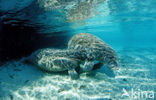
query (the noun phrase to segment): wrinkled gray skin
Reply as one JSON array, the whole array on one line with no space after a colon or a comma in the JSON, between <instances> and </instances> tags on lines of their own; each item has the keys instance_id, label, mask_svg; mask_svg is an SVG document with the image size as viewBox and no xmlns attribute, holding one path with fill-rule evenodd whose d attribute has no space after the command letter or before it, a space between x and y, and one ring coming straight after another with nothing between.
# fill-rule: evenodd
<instances>
[{"instance_id":1,"label":"wrinkled gray skin","mask_svg":"<svg viewBox=\"0 0 156 100\"><path fill-rule=\"evenodd\" d=\"M79 66L82 60L84 60L86 58L82 50L81 51L71 50L67 50L51 49L41 49L35 52L29 57L28 57L27 61L28 61L34 64L38 67L44 70L52 72L58 72L65 71L67 70L69 75L70 75L72 79L76 79L80 76L78 74L75 70L76 67L80 67Z\"/></svg>"},{"instance_id":2,"label":"wrinkled gray skin","mask_svg":"<svg viewBox=\"0 0 156 100\"><path fill-rule=\"evenodd\" d=\"M99 38L91 34L87 33L79 33L81 34L76 34L76 35L72 37L68 43L68 49L82 50L86 50L86 57L87 57L83 66L80 67L85 71L89 71L93 69L94 65L94 61L99 61L99 63L101 63L105 64L110 68L116 68L118 66L118 62L116 53L115 52L112 48L113 47L111 47L102 40Z\"/></svg>"}]
</instances>

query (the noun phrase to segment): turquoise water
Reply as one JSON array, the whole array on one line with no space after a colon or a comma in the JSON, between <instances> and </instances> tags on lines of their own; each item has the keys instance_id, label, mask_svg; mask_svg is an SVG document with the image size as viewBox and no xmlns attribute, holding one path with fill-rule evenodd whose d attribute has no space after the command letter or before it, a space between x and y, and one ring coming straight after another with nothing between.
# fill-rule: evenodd
<instances>
[{"instance_id":1,"label":"turquoise water","mask_svg":"<svg viewBox=\"0 0 156 100\"><path fill-rule=\"evenodd\" d=\"M92 3L87 0L82 0L80 5L76 0L62 1L57 4L53 3L52 0L38 0L37 5L34 0L23 1L17 0L13 3L8 0L0 0L0 6L2 13L1 20L9 17L16 18L23 20L29 20L30 23L26 23L26 25L35 27L32 25L43 26L36 29L38 34L42 34L50 37L55 36L61 37L62 36L66 36L67 41L74 35L78 33L90 33L95 35L100 38L113 47L117 54L119 59L119 69L114 71L113 73L104 66L100 69L94 71L89 75L85 73L81 74L79 79L75 80L71 80L69 76L60 74L48 73L43 72L33 66L28 65L21 62L22 56L20 59L16 59L10 60L0 67L0 100L156 100L156 44L156 0L145 0L141 1L137 0L93 0ZM14 19L10 21L5 21L13 26L12 22L19 21ZM7 12L15 13L15 15L9 14L4 14ZM8 3L12 4L9 6L6 4ZM64 45L68 44L64 41ZM54 46L48 46L52 48ZM114 74L115 76L111 75Z\"/></svg>"}]
</instances>

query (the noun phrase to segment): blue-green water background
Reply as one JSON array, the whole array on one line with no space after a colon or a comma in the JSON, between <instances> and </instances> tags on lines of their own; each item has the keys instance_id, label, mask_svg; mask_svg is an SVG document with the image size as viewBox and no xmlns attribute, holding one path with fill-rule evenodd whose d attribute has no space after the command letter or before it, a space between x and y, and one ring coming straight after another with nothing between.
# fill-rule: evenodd
<instances>
[{"instance_id":1,"label":"blue-green water background","mask_svg":"<svg viewBox=\"0 0 156 100\"><path fill-rule=\"evenodd\" d=\"M14 61L2 66L0 70L0 99L4 100L8 99L14 98L18 100L23 100L32 98L39 99L52 99L65 100L62 98L66 98L78 100L89 100L95 98L109 98L113 100L129 100L129 97L121 97L121 92L124 87L130 94L133 87L136 90L146 91L147 90L156 92L156 44L156 0L99 0L99 3L95 3L93 10L91 10L92 13L84 15L84 17L80 20L81 14L76 15L80 18L73 20L68 20L68 18L75 15L72 13L67 13L72 5L78 5L75 0L74 3L68 4L63 4L56 9L50 6L42 6L41 7L36 4L36 0L1 0L0 2L1 20L4 24L0 23L0 25L5 25L18 26L21 21L24 26L19 26L16 30L9 32L9 35L4 35L7 31L0 27L1 35L7 37L12 36L11 41L12 42L8 42L6 38L5 41L1 41L4 37L0 37L0 43L5 50L9 48L6 53L13 54L17 55L19 51L25 51L30 49L37 45L43 45L36 48L43 48L45 44L41 42L47 41L46 44L54 44L55 41L59 42L67 38L67 41L64 41L55 45L55 49L61 45L66 45L69 39L75 34L83 32L86 33L90 33L95 35L102 39L107 43L114 48L119 58L119 62L120 66L118 71L114 71L116 77L111 77L110 73L103 67L95 72L96 75L90 76L80 75L80 79L73 81L69 79L68 75L63 76L58 74L46 74L38 70L31 66L26 65L19 61ZM27 42L29 39L22 38L28 36L18 37L23 39L15 40L17 36L13 37L18 32L21 34L31 33L31 30L25 33L21 30L28 26L33 28L37 31L37 35L41 36L39 39L33 39L36 40L33 46L28 46L23 42L24 47L27 47L22 49L16 47L23 47L14 45L12 46L16 48L10 48L13 42L15 44L23 40L28 44L34 43L32 42ZM54 37L56 38L45 39L40 41L43 36L50 37ZM42 5L42 1L51 1L49 0L38 0ZM88 11L89 7L83 9L84 11ZM49 45L45 47L49 47L53 48L53 45ZM139 100L148 100L145 98L140 98ZM50 39L55 39L51 43ZM88 0L82 0L84 2ZM60 39L59 37L65 37ZM59 94L59 88L61 92ZM79 13L79 11L75 13ZM20 29L20 31L16 31Z\"/></svg>"},{"instance_id":2,"label":"blue-green water background","mask_svg":"<svg viewBox=\"0 0 156 100\"><path fill-rule=\"evenodd\" d=\"M93 15L94 13L94 16L84 15L86 19L79 20L75 20L71 22L69 22L65 19L70 16L72 16L72 14L68 16L65 15L68 10L72 4L68 4L60 5L64 7L57 9L53 9L49 8L52 6L45 6L44 10L40 8L38 6L41 2L43 0L38 0L40 1L38 5L34 4L38 1L36 0L27 0L20 1L16 0L12 1L6 0L1 0L0 5L1 11L3 12L1 18L4 19L8 17L15 18L22 20L27 20L31 22L27 24L44 26L37 30L42 34L47 33L49 34L55 32L64 32L64 34L69 36L70 34L74 34L82 32L95 34L114 47L126 47L124 48L131 47L151 47L155 46L156 40L156 5L156 1L152 0L145 0L141 1L137 0L127 0L129 1L119 0L116 1L112 0L99 0L100 3L97 3L95 7L92 11L94 10ZM75 0L75 5L77 4ZM66 9L64 6L66 5ZM87 10L90 8L83 10ZM44 2L49 1L47 0Z\"/></svg>"}]
</instances>

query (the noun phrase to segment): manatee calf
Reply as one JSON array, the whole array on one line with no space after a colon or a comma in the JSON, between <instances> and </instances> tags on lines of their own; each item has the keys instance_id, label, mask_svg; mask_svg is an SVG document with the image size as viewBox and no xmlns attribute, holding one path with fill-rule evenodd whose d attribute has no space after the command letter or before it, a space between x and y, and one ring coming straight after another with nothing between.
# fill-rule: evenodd
<instances>
[{"instance_id":1,"label":"manatee calf","mask_svg":"<svg viewBox=\"0 0 156 100\"><path fill-rule=\"evenodd\" d=\"M27 61L30 62L40 68L46 71L53 72L69 71L68 72L68 73L71 77L73 79L77 79L79 76L75 69L80 66L81 61L82 61L86 58L85 55L82 54L86 53L82 50L81 51L77 50L73 50L67 49L69 50L52 49L42 49L38 50L31 55L31 56L27 58Z\"/></svg>"},{"instance_id":2,"label":"manatee calf","mask_svg":"<svg viewBox=\"0 0 156 100\"><path fill-rule=\"evenodd\" d=\"M110 68L116 68L118 65L117 55L116 54L112 47L110 46L101 39L91 34L87 33L80 33L75 35L69 40L68 45L68 49L83 50L87 51L86 52L86 57L85 62L81 68L85 71L89 71L93 69L95 62L101 63L103 63L98 65L102 65L105 64Z\"/></svg>"}]
</instances>

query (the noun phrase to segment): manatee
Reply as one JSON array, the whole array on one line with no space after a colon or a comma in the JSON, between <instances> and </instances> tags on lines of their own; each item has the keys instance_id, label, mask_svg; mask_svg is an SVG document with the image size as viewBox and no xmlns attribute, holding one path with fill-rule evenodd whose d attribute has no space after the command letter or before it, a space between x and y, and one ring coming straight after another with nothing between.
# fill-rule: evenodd
<instances>
[{"instance_id":1,"label":"manatee","mask_svg":"<svg viewBox=\"0 0 156 100\"><path fill-rule=\"evenodd\" d=\"M94 65L98 63L102 63L101 64L97 64L103 66L101 65L106 64L109 68L113 69L118 67L118 60L117 55L111 46L110 46L101 39L94 35L87 33L80 33L75 35L69 40L68 45L68 49L83 50L87 51L86 52L86 58L84 64L80 67L85 71L91 71L93 69L97 69L93 67L95 66Z\"/></svg>"},{"instance_id":2,"label":"manatee","mask_svg":"<svg viewBox=\"0 0 156 100\"><path fill-rule=\"evenodd\" d=\"M54 49L49 48L45 49L41 49L36 51L37 52L32 53L32 55L27 58L27 62L29 62L35 65L41 69L46 71L53 72L57 72L68 71L68 73L71 77L73 79L77 79L79 76L76 70L75 69L80 66L81 61L82 61L86 58L85 55L82 54L86 53L82 50L81 51L77 50L63 49L65 50L58 49Z\"/></svg>"}]
</instances>

